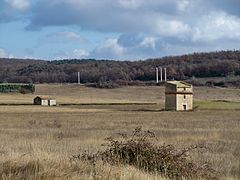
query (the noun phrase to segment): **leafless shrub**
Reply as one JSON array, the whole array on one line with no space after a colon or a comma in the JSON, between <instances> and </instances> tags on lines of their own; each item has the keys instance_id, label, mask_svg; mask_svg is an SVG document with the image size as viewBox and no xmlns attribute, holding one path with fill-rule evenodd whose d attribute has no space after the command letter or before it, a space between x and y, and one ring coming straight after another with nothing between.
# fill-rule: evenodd
<instances>
[{"instance_id":1,"label":"leafless shrub","mask_svg":"<svg viewBox=\"0 0 240 180\"><path fill-rule=\"evenodd\" d=\"M202 145L197 145L178 150L172 145L166 145L156 146L153 142L153 138L155 138L155 134L150 131L144 131L140 128L136 128L131 135L121 134L121 138L117 140L111 137L106 139L107 143L103 145L107 148L103 151L100 151L96 153L92 153L86 152L77 156L73 156L73 159L77 159L86 160L94 164L95 164L97 160L101 160L105 163L108 163L112 165L130 165L151 173L159 173L163 176L173 179L180 179L184 178L197 179L217 179L217 172L208 163L202 164L198 164L191 161L190 156L190 152L196 149L201 149L206 148Z\"/></svg>"}]
</instances>

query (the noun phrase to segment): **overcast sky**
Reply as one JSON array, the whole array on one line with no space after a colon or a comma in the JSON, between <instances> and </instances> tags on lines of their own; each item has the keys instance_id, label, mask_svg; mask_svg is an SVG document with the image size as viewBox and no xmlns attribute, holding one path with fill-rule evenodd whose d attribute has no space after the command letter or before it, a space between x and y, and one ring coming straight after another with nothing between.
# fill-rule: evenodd
<instances>
[{"instance_id":1,"label":"overcast sky","mask_svg":"<svg viewBox=\"0 0 240 180\"><path fill-rule=\"evenodd\" d=\"M73 58L119 59L122 60L134 60L171 55L176 55L197 52L240 49L240 0L0 0L0 57L40 58L50 60L54 59Z\"/></svg>"}]
</instances>

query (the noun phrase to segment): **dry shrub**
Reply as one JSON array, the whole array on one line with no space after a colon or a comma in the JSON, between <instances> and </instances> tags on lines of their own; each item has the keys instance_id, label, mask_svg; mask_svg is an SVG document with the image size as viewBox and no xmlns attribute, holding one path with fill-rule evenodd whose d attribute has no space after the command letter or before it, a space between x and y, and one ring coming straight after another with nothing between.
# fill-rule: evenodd
<instances>
[{"instance_id":1,"label":"dry shrub","mask_svg":"<svg viewBox=\"0 0 240 180\"><path fill-rule=\"evenodd\" d=\"M103 151L100 151L96 153L92 153L86 152L77 156L73 156L74 159L78 159L90 161L93 165L99 160L112 165L129 165L151 173L158 173L165 177L173 179L180 179L184 178L191 179L217 179L217 174L215 170L208 163L202 164L198 164L191 161L189 153L195 149L204 148L204 146L200 145L193 146L179 150L177 150L174 146L170 145L166 145L156 146L153 142L153 138L155 138L155 134L150 131L144 131L140 128L136 128L131 135L121 134L121 138L117 140L112 138L107 138L107 143L103 145L107 148Z\"/></svg>"}]
</instances>

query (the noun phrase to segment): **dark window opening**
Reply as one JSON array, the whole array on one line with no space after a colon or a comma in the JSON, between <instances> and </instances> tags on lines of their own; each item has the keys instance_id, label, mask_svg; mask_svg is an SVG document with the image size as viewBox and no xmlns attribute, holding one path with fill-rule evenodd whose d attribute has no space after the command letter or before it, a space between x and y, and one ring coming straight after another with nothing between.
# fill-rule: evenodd
<instances>
[{"instance_id":1,"label":"dark window opening","mask_svg":"<svg viewBox=\"0 0 240 180\"><path fill-rule=\"evenodd\" d=\"M183 110L186 111L187 110L187 106L185 105L183 105Z\"/></svg>"}]
</instances>

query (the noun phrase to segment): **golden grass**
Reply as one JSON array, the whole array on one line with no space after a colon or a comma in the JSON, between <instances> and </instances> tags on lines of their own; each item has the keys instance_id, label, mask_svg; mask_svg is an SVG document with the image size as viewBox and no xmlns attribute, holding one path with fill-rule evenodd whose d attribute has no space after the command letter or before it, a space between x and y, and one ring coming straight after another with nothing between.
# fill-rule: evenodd
<instances>
[{"instance_id":1,"label":"golden grass","mask_svg":"<svg viewBox=\"0 0 240 180\"><path fill-rule=\"evenodd\" d=\"M64 179L69 179L76 180L74 179L93 180L97 179L101 180L110 179L116 180L120 179L133 180L158 179L162 180L166 179L156 174L148 174L141 171L133 167L125 166L117 166L119 167L111 166L106 164L98 163L94 165L84 162L74 162L67 159L55 159L54 162L38 160L33 160L33 157L23 157L25 158L20 158L9 161L5 161L5 162L1 164L0 171L1 175L0 178L3 179L40 179L48 180L57 179L61 180Z\"/></svg>"},{"instance_id":2,"label":"golden grass","mask_svg":"<svg viewBox=\"0 0 240 180\"><path fill-rule=\"evenodd\" d=\"M192 155L195 161L210 161L216 169L220 170L222 179L240 179L240 112L237 107L225 109L213 109L209 108L204 109L204 103L200 104L199 109L193 112L176 112L162 111L164 90L162 87L126 87L118 89L106 90L66 85L38 85L36 94L43 94L57 97L58 102L63 103L96 103L95 105L74 105L68 106L46 107L27 105L26 106L16 105L7 106L3 105L0 106L0 170L1 174L0 179L22 179L18 177L24 177L30 179L94 179L96 175L101 179L160 179L160 175L152 175L138 170L132 167L114 167L99 164L94 167L88 164L81 162L74 163L70 161L71 156L78 154L86 150L95 152L99 149L103 148L101 145L106 137L113 136L120 132L128 132L133 130L136 126L141 126L145 129L149 129L155 132L157 136L157 143L162 143L173 144L179 148L198 143L205 143L210 150L202 153L196 152ZM3 104L8 101L13 104L30 103L35 95L7 94L0 94L1 99L0 104ZM213 94L211 99L215 99L216 93L213 93L215 89L211 89L195 88L195 95L201 102L205 102L201 98L205 92L209 95ZM229 100L240 91L224 89L225 94L221 99ZM122 103L118 105L98 104L97 103L113 103L111 102ZM222 94L222 88L215 91ZM144 103L142 104L125 104L123 103ZM143 104L153 102L158 104ZM240 100L237 95L235 101Z\"/></svg>"},{"instance_id":3,"label":"golden grass","mask_svg":"<svg viewBox=\"0 0 240 180\"><path fill-rule=\"evenodd\" d=\"M100 89L87 87L76 85L62 85L58 84L54 85L48 85L45 84L37 86L35 94L43 95L47 94L55 97L59 100L60 103L120 103L147 102L154 103L159 102L159 99L164 99L164 94L163 87L155 86L157 87L128 87L113 89Z\"/></svg>"}]
</instances>

